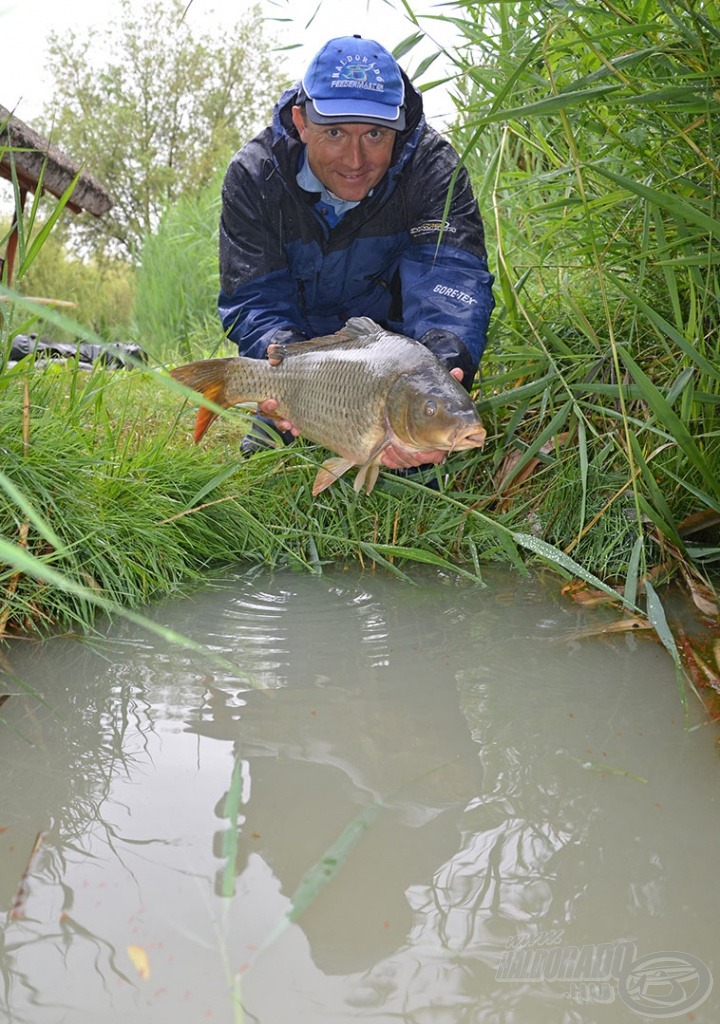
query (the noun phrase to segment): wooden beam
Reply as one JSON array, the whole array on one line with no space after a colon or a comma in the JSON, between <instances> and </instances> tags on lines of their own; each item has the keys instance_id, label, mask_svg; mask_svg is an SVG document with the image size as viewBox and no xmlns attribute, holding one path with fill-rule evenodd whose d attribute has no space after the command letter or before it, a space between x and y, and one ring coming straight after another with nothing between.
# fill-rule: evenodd
<instances>
[{"instance_id":1,"label":"wooden beam","mask_svg":"<svg viewBox=\"0 0 720 1024\"><path fill-rule=\"evenodd\" d=\"M22 189L34 193L40 188L58 198L62 197L80 171L80 175L68 203L69 208L77 213L85 210L97 217L105 213L113 206L113 199L100 182L74 162L63 152L16 117L6 108L0 104L0 176L13 181L13 170Z\"/></svg>"}]
</instances>

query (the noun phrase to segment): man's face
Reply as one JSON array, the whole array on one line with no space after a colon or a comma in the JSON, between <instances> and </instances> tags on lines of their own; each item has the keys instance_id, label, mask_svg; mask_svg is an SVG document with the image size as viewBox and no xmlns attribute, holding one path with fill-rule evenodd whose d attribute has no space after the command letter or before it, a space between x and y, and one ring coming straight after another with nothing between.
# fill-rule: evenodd
<instances>
[{"instance_id":1,"label":"man's face","mask_svg":"<svg viewBox=\"0 0 720 1024\"><path fill-rule=\"evenodd\" d=\"M341 199L349 201L360 201L378 184L390 165L396 133L393 129L371 124L360 124L350 123L330 125L317 125L305 120L302 109L296 105L292 110L293 121L302 141L307 147L307 156L311 170L326 188Z\"/></svg>"}]
</instances>

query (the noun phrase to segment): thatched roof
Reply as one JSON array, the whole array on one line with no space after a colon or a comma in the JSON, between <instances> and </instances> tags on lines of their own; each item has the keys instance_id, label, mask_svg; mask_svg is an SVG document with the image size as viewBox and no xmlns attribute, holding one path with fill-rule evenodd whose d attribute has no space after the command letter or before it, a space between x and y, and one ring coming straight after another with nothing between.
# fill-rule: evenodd
<instances>
[{"instance_id":1,"label":"thatched roof","mask_svg":"<svg viewBox=\"0 0 720 1024\"><path fill-rule=\"evenodd\" d=\"M80 169L69 157L15 116L4 106L0 105L0 176L12 181L11 158L14 163L16 175L21 189L35 193L42 175L42 189L59 198L65 193ZM96 216L102 215L112 207L113 199L102 185L88 173L82 171L67 206L76 213L86 210Z\"/></svg>"}]
</instances>

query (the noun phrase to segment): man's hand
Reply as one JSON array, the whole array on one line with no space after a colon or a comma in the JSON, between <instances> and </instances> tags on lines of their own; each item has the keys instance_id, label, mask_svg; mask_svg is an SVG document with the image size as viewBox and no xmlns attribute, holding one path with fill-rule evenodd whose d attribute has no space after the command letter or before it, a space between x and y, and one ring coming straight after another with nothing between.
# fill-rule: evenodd
<instances>
[{"instance_id":1,"label":"man's hand","mask_svg":"<svg viewBox=\"0 0 720 1024\"><path fill-rule=\"evenodd\" d=\"M290 420L276 418L275 414L278 407L278 402L274 399L268 399L258 404L258 410L262 416L266 416L273 419L276 428L281 432L290 431L296 437L300 436L300 430L292 424Z\"/></svg>"},{"instance_id":2,"label":"man's hand","mask_svg":"<svg viewBox=\"0 0 720 1024\"><path fill-rule=\"evenodd\" d=\"M266 352L267 358L271 366L277 366L282 363L281 346L274 343L268 345Z\"/></svg>"},{"instance_id":3,"label":"man's hand","mask_svg":"<svg viewBox=\"0 0 720 1024\"><path fill-rule=\"evenodd\" d=\"M390 445L384 451L381 458L382 464L390 469L402 469L420 465L439 464L444 461L448 453L444 450L430 450L412 453L402 449L398 449ZM462 383L463 371L459 368L454 368L449 373L457 380Z\"/></svg>"},{"instance_id":4,"label":"man's hand","mask_svg":"<svg viewBox=\"0 0 720 1024\"><path fill-rule=\"evenodd\" d=\"M382 452L381 461L384 466L390 469L401 469L431 464L440 464L448 454L446 450L431 450L420 452L409 452L389 446Z\"/></svg>"},{"instance_id":5,"label":"man's hand","mask_svg":"<svg viewBox=\"0 0 720 1024\"><path fill-rule=\"evenodd\" d=\"M277 429L282 432L289 431L296 437L300 435L300 430L296 427L288 420L275 418L275 413L278 407L278 402L274 399L268 399L258 404L258 409L261 414L275 419L275 421ZM268 361L271 366L279 366L282 362L282 357L277 354L282 346L274 344L269 344L267 351L267 355Z\"/></svg>"}]
</instances>

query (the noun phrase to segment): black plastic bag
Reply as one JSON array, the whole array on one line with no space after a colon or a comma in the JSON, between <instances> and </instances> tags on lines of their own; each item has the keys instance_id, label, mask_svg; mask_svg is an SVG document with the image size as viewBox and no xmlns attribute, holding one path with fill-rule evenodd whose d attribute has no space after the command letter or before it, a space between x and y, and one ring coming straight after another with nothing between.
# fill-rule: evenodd
<instances>
[{"instance_id":1,"label":"black plastic bag","mask_svg":"<svg viewBox=\"0 0 720 1024\"><path fill-rule=\"evenodd\" d=\"M29 356L34 356L39 359L73 360L77 359L80 365L90 367L97 362L114 368L123 368L132 366L138 361L147 362L147 355L137 344L109 343L104 345L65 343L40 338L36 335L26 335L18 334L12 341L8 360L13 363Z\"/></svg>"}]
</instances>

